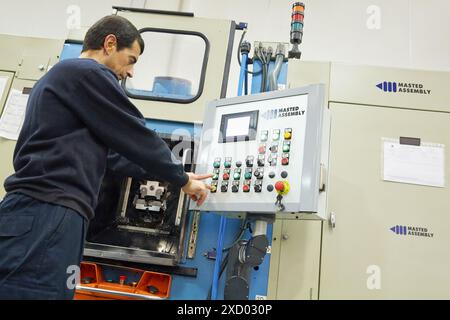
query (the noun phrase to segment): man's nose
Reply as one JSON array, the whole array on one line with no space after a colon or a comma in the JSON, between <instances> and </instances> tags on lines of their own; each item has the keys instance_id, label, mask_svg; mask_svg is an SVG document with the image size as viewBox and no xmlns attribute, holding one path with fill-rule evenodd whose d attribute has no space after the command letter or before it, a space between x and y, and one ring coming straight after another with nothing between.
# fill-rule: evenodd
<instances>
[{"instance_id":1,"label":"man's nose","mask_svg":"<svg viewBox=\"0 0 450 320\"><path fill-rule=\"evenodd\" d=\"M127 71L127 75L130 79L131 78L134 76L134 69L129 69L131 70Z\"/></svg>"}]
</instances>

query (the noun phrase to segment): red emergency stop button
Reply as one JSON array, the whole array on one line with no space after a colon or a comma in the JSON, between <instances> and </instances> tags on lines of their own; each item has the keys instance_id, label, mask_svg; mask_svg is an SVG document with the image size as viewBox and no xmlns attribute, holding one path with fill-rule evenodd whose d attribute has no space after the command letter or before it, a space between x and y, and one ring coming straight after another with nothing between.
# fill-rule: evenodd
<instances>
[{"instance_id":1,"label":"red emergency stop button","mask_svg":"<svg viewBox=\"0 0 450 320\"><path fill-rule=\"evenodd\" d=\"M249 192L250 190L250 186L248 185L244 185L243 188L244 193L245 192Z\"/></svg>"},{"instance_id":2,"label":"red emergency stop button","mask_svg":"<svg viewBox=\"0 0 450 320\"><path fill-rule=\"evenodd\" d=\"M289 158L283 158L282 161L282 165L283 165L285 166L289 164Z\"/></svg>"},{"instance_id":3,"label":"red emergency stop button","mask_svg":"<svg viewBox=\"0 0 450 320\"><path fill-rule=\"evenodd\" d=\"M285 183L281 181L277 182L275 185L275 189L279 192L283 192L285 189Z\"/></svg>"},{"instance_id":4,"label":"red emergency stop button","mask_svg":"<svg viewBox=\"0 0 450 320\"><path fill-rule=\"evenodd\" d=\"M228 173L224 173L226 174L223 174L223 180L229 180L230 176Z\"/></svg>"}]
</instances>

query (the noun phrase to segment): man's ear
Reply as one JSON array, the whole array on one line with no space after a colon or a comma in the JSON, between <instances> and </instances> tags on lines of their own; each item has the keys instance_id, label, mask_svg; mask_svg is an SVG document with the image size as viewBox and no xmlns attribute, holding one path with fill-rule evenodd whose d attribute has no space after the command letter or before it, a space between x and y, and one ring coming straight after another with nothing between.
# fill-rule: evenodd
<instances>
[{"instance_id":1,"label":"man's ear","mask_svg":"<svg viewBox=\"0 0 450 320\"><path fill-rule=\"evenodd\" d=\"M108 55L110 55L117 47L117 39L115 35L111 34L107 36L106 35L104 42L104 46L103 46L105 54Z\"/></svg>"}]
</instances>

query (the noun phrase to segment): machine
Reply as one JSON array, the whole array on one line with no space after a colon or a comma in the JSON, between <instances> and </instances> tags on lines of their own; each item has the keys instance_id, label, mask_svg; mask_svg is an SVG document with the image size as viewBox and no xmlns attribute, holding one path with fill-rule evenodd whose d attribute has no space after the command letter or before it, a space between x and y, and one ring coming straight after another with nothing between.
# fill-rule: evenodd
<instances>
[{"instance_id":1,"label":"machine","mask_svg":"<svg viewBox=\"0 0 450 320\"><path fill-rule=\"evenodd\" d=\"M181 299L447 299L450 261L448 224L449 198L448 178L449 154L449 73L352 65L337 63L300 61L305 6L296 2L293 6L290 44L255 41L252 46L244 40L245 25L226 20L197 18L191 13L166 12L115 7L114 12L131 20L141 30L145 41L158 42L157 50L148 49L136 67L136 77L122 83L124 90L147 119L147 125L161 136L189 171L214 174L208 199L200 208L188 201L180 190L154 177L131 172L106 172L95 217L90 224L77 294L81 298ZM59 60L76 57L80 51L85 29L64 41L1 36L0 83L5 83L0 99L3 114L12 89L25 95L37 80ZM241 66L238 97L226 99L229 66L237 49ZM4 180L12 171L13 140L0 138L0 177ZM243 29L240 45L233 50L234 32Z\"/></svg>"}]
</instances>

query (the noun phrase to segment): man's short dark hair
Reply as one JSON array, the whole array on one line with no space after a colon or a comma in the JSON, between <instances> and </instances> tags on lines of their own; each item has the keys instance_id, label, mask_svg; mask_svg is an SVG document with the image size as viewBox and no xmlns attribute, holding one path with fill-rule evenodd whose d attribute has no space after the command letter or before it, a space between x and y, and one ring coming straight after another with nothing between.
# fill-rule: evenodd
<instances>
[{"instance_id":1,"label":"man's short dark hair","mask_svg":"<svg viewBox=\"0 0 450 320\"><path fill-rule=\"evenodd\" d=\"M128 20L122 17L114 15L110 15L103 18L94 24L87 32L84 40L82 52L89 50L98 50L102 48L106 37L111 34L115 35L117 40L117 51L121 50L124 48L131 48L134 42L137 40L141 49L141 55L144 51L145 44L137 28Z\"/></svg>"}]
</instances>

